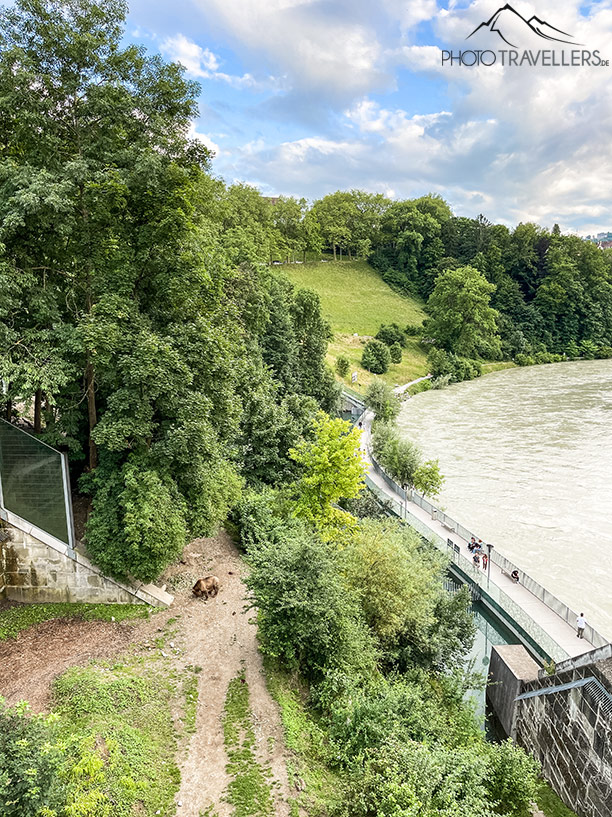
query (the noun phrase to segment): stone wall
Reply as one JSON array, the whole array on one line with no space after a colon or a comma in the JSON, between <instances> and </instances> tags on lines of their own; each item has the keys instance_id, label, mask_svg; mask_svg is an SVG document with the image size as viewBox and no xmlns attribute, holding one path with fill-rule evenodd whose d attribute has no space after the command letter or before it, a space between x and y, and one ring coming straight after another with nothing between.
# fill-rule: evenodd
<instances>
[{"instance_id":1,"label":"stone wall","mask_svg":"<svg viewBox=\"0 0 612 817\"><path fill-rule=\"evenodd\" d=\"M520 677L523 663L518 655L503 655L504 650L521 651L523 647L495 648L491 662L491 673L487 696L499 719L513 738L541 763L544 776L567 805L583 817L612 817L612 658L588 661L586 656L582 656L577 666L564 664L564 670L548 677L542 670L537 678ZM593 677L595 682L515 701L518 695L573 683ZM600 654L599 650L592 653L595 659Z\"/></svg>"},{"instance_id":2,"label":"stone wall","mask_svg":"<svg viewBox=\"0 0 612 817\"><path fill-rule=\"evenodd\" d=\"M486 692L487 702L495 714L505 734L515 739L516 735L515 715L517 710L515 700L522 690L525 682L537 679L539 667L522 645L493 646L490 660L489 673L490 680Z\"/></svg>"},{"instance_id":3,"label":"stone wall","mask_svg":"<svg viewBox=\"0 0 612 817\"><path fill-rule=\"evenodd\" d=\"M144 603L156 606L168 606L174 598L155 585L126 585L106 576L86 557L77 551L73 551L59 543L55 544L45 543L28 532L6 524L10 538L0 543L0 589L4 585L3 597L22 602Z\"/></svg>"},{"instance_id":4,"label":"stone wall","mask_svg":"<svg viewBox=\"0 0 612 817\"><path fill-rule=\"evenodd\" d=\"M612 660L607 660L557 674L552 677L525 684L524 692L551 685L556 686L592 676L602 685L593 684L518 701L516 721L517 742L541 761L544 774L567 805L585 817L610 817L612 812L612 698L607 699L602 687L612 696Z\"/></svg>"}]
</instances>

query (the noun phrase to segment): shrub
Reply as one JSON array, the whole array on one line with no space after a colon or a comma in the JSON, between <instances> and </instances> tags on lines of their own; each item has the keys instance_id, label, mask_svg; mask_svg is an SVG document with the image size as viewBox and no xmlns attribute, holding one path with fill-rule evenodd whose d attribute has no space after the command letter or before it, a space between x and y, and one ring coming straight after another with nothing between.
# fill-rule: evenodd
<instances>
[{"instance_id":1,"label":"shrub","mask_svg":"<svg viewBox=\"0 0 612 817\"><path fill-rule=\"evenodd\" d=\"M178 557L186 542L187 536L185 503L171 480L162 478L156 471L139 468L135 462L125 464L121 471L111 471L95 495L93 506L95 511L90 518L86 531L87 546L97 565L106 572L120 579L133 578L145 582L155 579L172 560ZM102 469L99 478L102 483Z\"/></svg>"},{"instance_id":2,"label":"shrub","mask_svg":"<svg viewBox=\"0 0 612 817\"><path fill-rule=\"evenodd\" d=\"M405 345L406 339L404 331L395 323L387 325L381 325L375 337L390 347L396 343L401 346Z\"/></svg>"},{"instance_id":3,"label":"shrub","mask_svg":"<svg viewBox=\"0 0 612 817\"><path fill-rule=\"evenodd\" d=\"M369 386L365 394L365 400L366 406L374 411L375 419L385 423L393 419L398 415L400 408L400 402L391 386L376 378Z\"/></svg>"},{"instance_id":4,"label":"shrub","mask_svg":"<svg viewBox=\"0 0 612 817\"><path fill-rule=\"evenodd\" d=\"M520 353L515 356L515 363L519 366L529 366L535 364L535 359L531 355Z\"/></svg>"},{"instance_id":5,"label":"shrub","mask_svg":"<svg viewBox=\"0 0 612 817\"><path fill-rule=\"evenodd\" d=\"M379 340L373 339L368 342L364 348L362 355L362 367L375 374L384 374L388 369L391 361L390 352L388 346L383 343Z\"/></svg>"},{"instance_id":6,"label":"shrub","mask_svg":"<svg viewBox=\"0 0 612 817\"><path fill-rule=\"evenodd\" d=\"M496 805L500 813L512 815L520 815L528 813L536 792L536 776L539 770L537 762L529 756L509 739L499 744L487 744L488 763L489 769L485 783L491 799Z\"/></svg>"},{"instance_id":7,"label":"shrub","mask_svg":"<svg viewBox=\"0 0 612 817\"><path fill-rule=\"evenodd\" d=\"M348 358L344 355L340 355L337 359L335 368L338 375L344 378L348 374L350 367L350 362Z\"/></svg>"},{"instance_id":8,"label":"shrub","mask_svg":"<svg viewBox=\"0 0 612 817\"><path fill-rule=\"evenodd\" d=\"M414 325L408 324L404 330L405 335L409 337L417 337L421 335L423 331L423 325Z\"/></svg>"},{"instance_id":9,"label":"shrub","mask_svg":"<svg viewBox=\"0 0 612 817\"><path fill-rule=\"evenodd\" d=\"M329 674L337 671L359 679L373 674L376 666L376 653L373 640L363 620L356 594L348 589L342 578L339 564L340 552L318 539L311 530L297 522L285 519L283 532L272 542L263 542L249 554L250 572L247 583L259 610L259 626L258 635L263 653L278 658L289 670L299 670L311 681L320 682Z\"/></svg>"},{"instance_id":10,"label":"shrub","mask_svg":"<svg viewBox=\"0 0 612 817\"><path fill-rule=\"evenodd\" d=\"M601 359L605 359L612 358L612 347L605 345L598 348L596 354L596 358Z\"/></svg>"},{"instance_id":11,"label":"shrub","mask_svg":"<svg viewBox=\"0 0 612 817\"><path fill-rule=\"evenodd\" d=\"M401 363L402 359L402 348L399 343L395 343L390 346L390 355L392 363L397 364Z\"/></svg>"},{"instance_id":12,"label":"shrub","mask_svg":"<svg viewBox=\"0 0 612 817\"><path fill-rule=\"evenodd\" d=\"M34 817L45 813L44 809L52 809L63 802L63 793L58 774L62 758L58 748L53 744L49 719L36 715L31 715L25 703L9 710L0 698L0 813L5 817Z\"/></svg>"},{"instance_id":13,"label":"shrub","mask_svg":"<svg viewBox=\"0 0 612 817\"><path fill-rule=\"evenodd\" d=\"M582 340L579 345L580 353L581 357L588 359L594 359L596 355L597 351L597 346L593 341L589 340Z\"/></svg>"}]
</instances>

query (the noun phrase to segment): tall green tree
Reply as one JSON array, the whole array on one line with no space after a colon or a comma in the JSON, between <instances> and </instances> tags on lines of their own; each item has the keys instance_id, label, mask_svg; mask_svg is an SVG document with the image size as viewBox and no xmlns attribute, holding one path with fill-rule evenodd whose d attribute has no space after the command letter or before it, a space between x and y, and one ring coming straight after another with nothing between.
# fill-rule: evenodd
<instances>
[{"instance_id":1,"label":"tall green tree","mask_svg":"<svg viewBox=\"0 0 612 817\"><path fill-rule=\"evenodd\" d=\"M432 337L437 345L447 350L466 357L474 357L481 356L496 359L500 353L500 341L497 331L497 313L490 305L491 296L495 289L477 269L467 266L443 272L436 280L436 284L427 304L427 310L430 316L425 325L425 332Z\"/></svg>"}]
</instances>

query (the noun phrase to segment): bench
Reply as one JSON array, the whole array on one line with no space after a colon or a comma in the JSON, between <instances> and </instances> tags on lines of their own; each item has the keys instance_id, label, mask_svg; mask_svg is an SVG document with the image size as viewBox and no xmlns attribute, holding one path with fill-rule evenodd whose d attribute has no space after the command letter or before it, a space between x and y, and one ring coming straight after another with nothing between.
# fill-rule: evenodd
<instances>
[{"instance_id":1,"label":"bench","mask_svg":"<svg viewBox=\"0 0 612 817\"><path fill-rule=\"evenodd\" d=\"M446 529L452 532L456 532L456 530L454 526L450 524L445 521L440 520L441 525Z\"/></svg>"}]
</instances>

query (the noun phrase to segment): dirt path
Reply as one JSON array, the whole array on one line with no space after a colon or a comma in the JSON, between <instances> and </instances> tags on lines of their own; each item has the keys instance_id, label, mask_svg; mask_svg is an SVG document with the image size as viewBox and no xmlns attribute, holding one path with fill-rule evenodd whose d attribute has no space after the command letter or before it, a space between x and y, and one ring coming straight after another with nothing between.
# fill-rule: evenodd
<instances>
[{"instance_id":1,"label":"dirt path","mask_svg":"<svg viewBox=\"0 0 612 817\"><path fill-rule=\"evenodd\" d=\"M128 649L142 649L145 654L166 624L173 629L173 653L178 670L190 665L203 668L199 674L199 701L196 719L196 728L181 764L182 785L177 798L177 817L201 817L211 805L219 817L230 817L234 809L222 799L230 779L226 772L227 759L224 747L222 717L229 682L244 668L249 691L258 762L272 770L271 783L277 817L289 817L288 787L283 736L278 708L268 692L256 640L255 611L245 611L246 589L240 578L246 571L237 550L227 535L223 532L214 538L194 540L186 549L180 562L168 569L162 580L176 597L170 609L154 614L149 620L118 623L70 620L52 620L30 628L19 635L17 639L0 642L0 693L11 705L24 698L30 702L34 711L49 711L52 680L69 667L96 659L109 659ZM221 585L220 595L205 602L192 596L191 588L196 579L211 574L218 575Z\"/></svg>"},{"instance_id":2,"label":"dirt path","mask_svg":"<svg viewBox=\"0 0 612 817\"><path fill-rule=\"evenodd\" d=\"M289 793L282 730L278 709L266 687L261 657L257 649L255 620L255 611L244 612L246 589L241 580L245 568L228 536L223 533L213 539L194 540L183 554L185 565L172 568L166 575L170 591L178 594L173 609L182 613L181 644L185 663L201 667L196 731L190 743L188 755L181 769L182 784L177 799L179 817L197 817L212 805L220 817L230 817L233 808L221 799L229 781L225 768L227 761L223 741L222 718L228 684L245 667L256 739L258 760L270 767L274 778L275 814L284 817L289 814L288 797ZM217 575L221 583L221 591L217 597L204 602L190 597L191 579L210 574Z\"/></svg>"}]
</instances>

